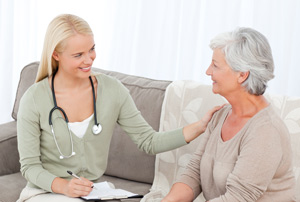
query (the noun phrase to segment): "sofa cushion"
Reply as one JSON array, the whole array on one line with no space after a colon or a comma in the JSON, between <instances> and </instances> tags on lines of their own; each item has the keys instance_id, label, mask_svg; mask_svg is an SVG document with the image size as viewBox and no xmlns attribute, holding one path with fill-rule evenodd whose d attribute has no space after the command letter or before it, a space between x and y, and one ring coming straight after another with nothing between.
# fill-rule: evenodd
<instances>
[{"instance_id":1,"label":"sofa cushion","mask_svg":"<svg viewBox=\"0 0 300 202\"><path fill-rule=\"evenodd\" d=\"M193 81L175 81L168 86L166 95L162 108L160 130L165 131L171 130L200 120L207 111L215 106L220 105L226 102L225 99L218 95L212 93L211 86L207 85L201 85L201 83ZM151 188L151 192L146 195L141 201L153 202L160 201L169 191L174 182L176 181L184 170L190 158L201 140L201 135L189 144L174 150L166 152L156 155L155 170L155 176L153 184ZM201 202L205 201L201 194L194 202Z\"/></svg>"},{"instance_id":2,"label":"sofa cushion","mask_svg":"<svg viewBox=\"0 0 300 202\"><path fill-rule=\"evenodd\" d=\"M0 177L0 201L3 202L14 202L18 199L20 194L22 190L25 186L27 182L23 177L20 172L17 172L17 173L1 176Z\"/></svg>"},{"instance_id":3,"label":"sofa cushion","mask_svg":"<svg viewBox=\"0 0 300 202\"><path fill-rule=\"evenodd\" d=\"M1 130L0 143L1 152L0 153L0 176L9 174L17 172L19 172L20 169L19 156L17 148L17 136L16 121L13 121L0 125Z\"/></svg>"}]
</instances>

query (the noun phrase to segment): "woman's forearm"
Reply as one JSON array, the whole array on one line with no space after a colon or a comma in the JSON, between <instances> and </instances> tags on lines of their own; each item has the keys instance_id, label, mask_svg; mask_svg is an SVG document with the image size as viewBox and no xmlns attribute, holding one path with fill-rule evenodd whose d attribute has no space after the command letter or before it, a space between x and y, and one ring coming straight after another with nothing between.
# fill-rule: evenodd
<instances>
[{"instance_id":1,"label":"woman's forearm","mask_svg":"<svg viewBox=\"0 0 300 202\"><path fill-rule=\"evenodd\" d=\"M161 201L164 202L192 202L194 198L194 194L192 188L187 185L183 183L175 183L172 187L170 191L166 197Z\"/></svg>"}]
</instances>

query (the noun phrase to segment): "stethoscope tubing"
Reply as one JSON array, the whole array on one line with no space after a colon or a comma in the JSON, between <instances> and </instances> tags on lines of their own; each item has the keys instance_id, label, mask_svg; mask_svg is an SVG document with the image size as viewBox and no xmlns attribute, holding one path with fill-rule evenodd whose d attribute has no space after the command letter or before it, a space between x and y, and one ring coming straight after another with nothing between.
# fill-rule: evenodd
<instances>
[{"instance_id":1,"label":"stethoscope tubing","mask_svg":"<svg viewBox=\"0 0 300 202\"><path fill-rule=\"evenodd\" d=\"M93 95L93 100L94 114L94 121L95 125L99 126L97 125L99 125L97 121L97 117L96 104L96 99L94 85L90 75L89 79L91 84Z\"/></svg>"},{"instance_id":2,"label":"stethoscope tubing","mask_svg":"<svg viewBox=\"0 0 300 202\"><path fill-rule=\"evenodd\" d=\"M53 125L52 120L52 115L55 110L58 110L63 113L65 120L67 123L68 125L69 121L68 118L65 112L61 107L55 106L50 110L49 117L49 125L52 126Z\"/></svg>"},{"instance_id":3,"label":"stethoscope tubing","mask_svg":"<svg viewBox=\"0 0 300 202\"><path fill-rule=\"evenodd\" d=\"M72 137L69 125L69 121L67 115L63 109L57 105L54 87L54 78L57 71L56 70L53 74L52 79L51 88L54 106L50 111L49 114L49 123L54 140L55 143L57 148L60 155L59 159L69 158L75 155L74 148L73 138ZM71 145L71 154L69 155L64 155L61 150L59 146L54 132L52 120L52 115L55 110L59 110L63 115L64 117L68 128ZM89 79L92 87L93 97L94 118L95 123L94 127L93 127L93 132L95 135L100 133L102 129L102 126L97 122L96 103L95 91L93 83L91 76L90 75ZM95 128L96 126L96 129L94 129Z\"/></svg>"}]
</instances>

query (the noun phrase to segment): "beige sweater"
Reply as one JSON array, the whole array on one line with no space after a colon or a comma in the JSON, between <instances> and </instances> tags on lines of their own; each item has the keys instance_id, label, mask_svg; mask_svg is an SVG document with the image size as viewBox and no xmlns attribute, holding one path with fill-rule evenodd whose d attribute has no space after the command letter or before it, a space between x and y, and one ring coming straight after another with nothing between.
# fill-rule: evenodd
<instances>
[{"instance_id":1,"label":"beige sweater","mask_svg":"<svg viewBox=\"0 0 300 202\"><path fill-rule=\"evenodd\" d=\"M240 202L244 201L275 202L288 202L295 201L295 180L293 172L292 159L292 154L288 130L281 119L276 115L271 106L264 109L251 118L246 124L233 138L225 142L221 139L221 130L222 126L231 106L227 106L216 113L209 124L205 133L203 134L205 137L198 147L180 180L179 181L189 185L194 191L195 199L202 191L205 199L214 202Z\"/></svg>"}]
</instances>

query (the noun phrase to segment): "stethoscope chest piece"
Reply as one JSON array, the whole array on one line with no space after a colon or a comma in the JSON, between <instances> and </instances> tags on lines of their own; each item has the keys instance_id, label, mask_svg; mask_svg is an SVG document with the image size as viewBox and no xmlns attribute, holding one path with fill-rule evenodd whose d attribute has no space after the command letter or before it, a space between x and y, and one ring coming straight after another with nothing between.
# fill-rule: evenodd
<instances>
[{"instance_id":1,"label":"stethoscope chest piece","mask_svg":"<svg viewBox=\"0 0 300 202\"><path fill-rule=\"evenodd\" d=\"M99 124L95 125L94 125L92 129L94 135L95 135L99 134L102 130L102 126Z\"/></svg>"}]
</instances>

